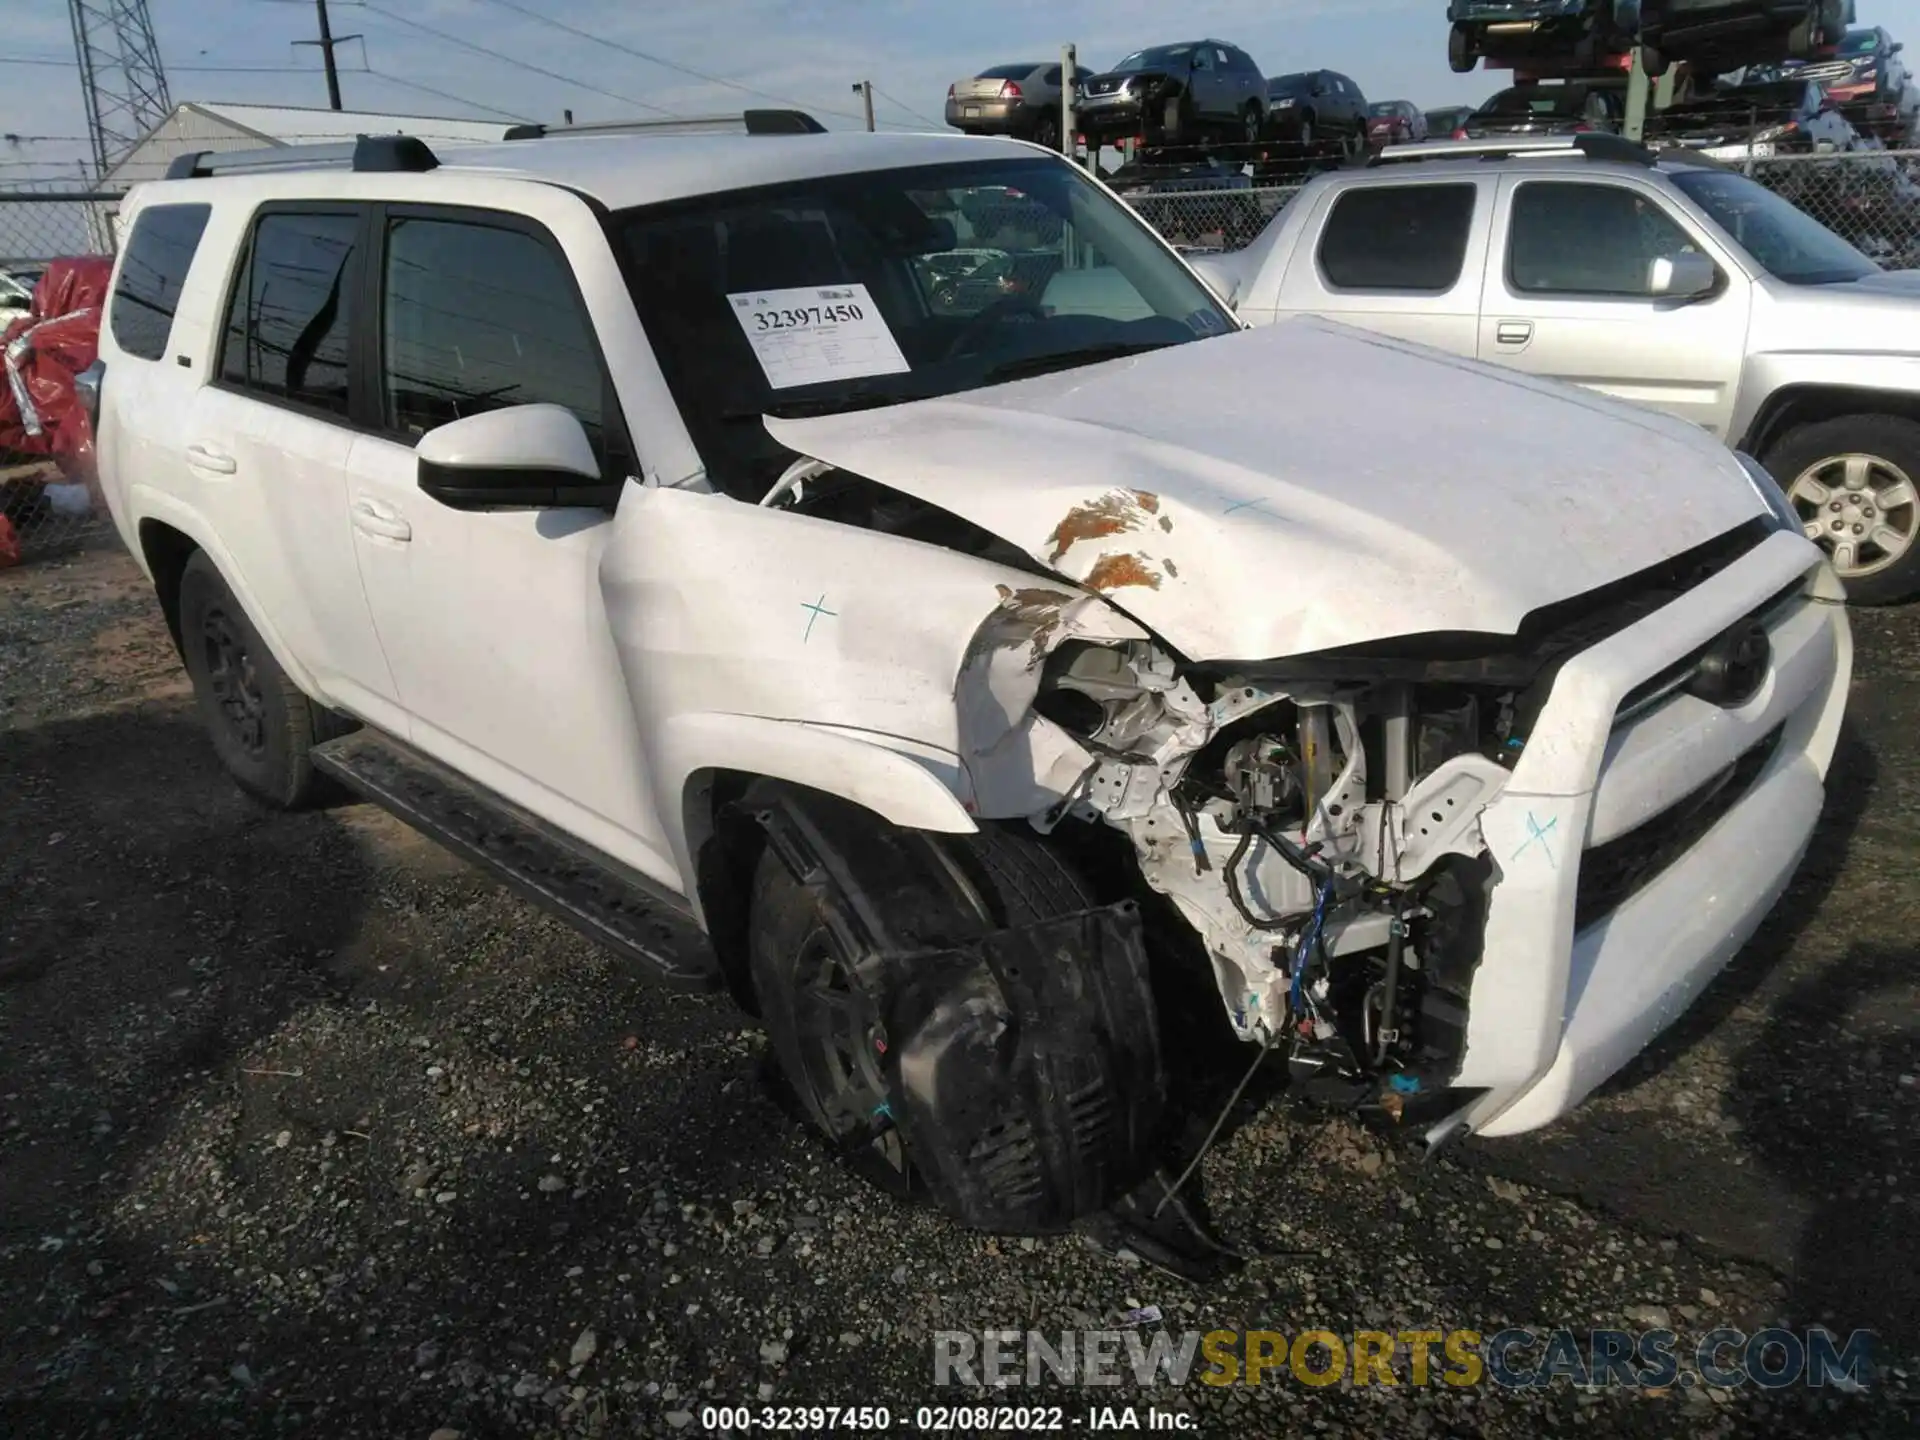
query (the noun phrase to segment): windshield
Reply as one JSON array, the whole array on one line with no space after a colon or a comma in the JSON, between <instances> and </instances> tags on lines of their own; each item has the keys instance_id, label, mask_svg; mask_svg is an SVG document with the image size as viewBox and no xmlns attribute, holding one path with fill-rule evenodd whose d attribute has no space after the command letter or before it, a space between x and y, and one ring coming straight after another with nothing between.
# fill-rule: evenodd
<instances>
[{"instance_id":1,"label":"windshield","mask_svg":"<svg viewBox=\"0 0 1920 1440\"><path fill-rule=\"evenodd\" d=\"M1759 83L1748 83L1698 94L1684 104L1672 107L1666 114L1670 118L1705 115L1756 114L1761 123L1796 117L1808 102L1808 83L1802 80L1787 80Z\"/></svg>"},{"instance_id":2,"label":"windshield","mask_svg":"<svg viewBox=\"0 0 1920 1440\"><path fill-rule=\"evenodd\" d=\"M713 482L732 493L757 497L792 457L765 430L763 414L817 414L938 396L1221 334L1237 328L1197 280L1132 212L1062 159L1020 158L838 175L625 212L611 219L639 315Z\"/></svg>"},{"instance_id":3,"label":"windshield","mask_svg":"<svg viewBox=\"0 0 1920 1440\"><path fill-rule=\"evenodd\" d=\"M1872 30L1849 33L1837 48L1837 54L1844 56L1856 56L1874 53L1878 48L1878 33Z\"/></svg>"},{"instance_id":4,"label":"windshield","mask_svg":"<svg viewBox=\"0 0 1920 1440\"><path fill-rule=\"evenodd\" d=\"M1673 175L1675 185L1700 207L1772 276L1788 283L1808 285L1850 282L1880 272L1880 267L1801 210L1758 183L1730 171L1683 170Z\"/></svg>"},{"instance_id":5,"label":"windshield","mask_svg":"<svg viewBox=\"0 0 1920 1440\"><path fill-rule=\"evenodd\" d=\"M989 68L978 73L975 78L984 79L1016 80L1024 78L1028 74L1042 67L1031 64L1008 64Z\"/></svg>"},{"instance_id":6,"label":"windshield","mask_svg":"<svg viewBox=\"0 0 1920 1440\"><path fill-rule=\"evenodd\" d=\"M1397 102L1376 102L1369 105L1368 112L1372 117L1391 117L1399 114L1399 108Z\"/></svg>"},{"instance_id":7,"label":"windshield","mask_svg":"<svg viewBox=\"0 0 1920 1440\"><path fill-rule=\"evenodd\" d=\"M1582 113L1586 92L1572 87L1555 87L1550 89L1516 88L1497 93L1484 104L1478 113L1484 116L1513 117L1538 116L1574 116Z\"/></svg>"},{"instance_id":8,"label":"windshield","mask_svg":"<svg viewBox=\"0 0 1920 1440\"><path fill-rule=\"evenodd\" d=\"M1126 56L1113 67L1114 71L1136 71L1170 69L1186 70L1193 49L1193 45L1175 45L1149 48Z\"/></svg>"}]
</instances>

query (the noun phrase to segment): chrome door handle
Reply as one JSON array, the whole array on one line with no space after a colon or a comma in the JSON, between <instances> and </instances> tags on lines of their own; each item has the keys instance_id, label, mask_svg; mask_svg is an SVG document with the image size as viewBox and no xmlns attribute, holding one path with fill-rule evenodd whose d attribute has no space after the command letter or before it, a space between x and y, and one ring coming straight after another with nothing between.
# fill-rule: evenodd
<instances>
[{"instance_id":1,"label":"chrome door handle","mask_svg":"<svg viewBox=\"0 0 1920 1440\"><path fill-rule=\"evenodd\" d=\"M236 462L232 456L200 443L193 443L186 447L186 457L191 467L218 474L232 474L236 472Z\"/></svg>"},{"instance_id":2,"label":"chrome door handle","mask_svg":"<svg viewBox=\"0 0 1920 1440\"><path fill-rule=\"evenodd\" d=\"M399 542L411 540L411 526L398 511L380 501L364 496L353 499L350 508L351 519L355 528L367 534Z\"/></svg>"},{"instance_id":3,"label":"chrome door handle","mask_svg":"<svg viewBox=\"0 0 1920 1440\"><path fill-rule=\"evenodd\" d=\"M1527 321L1500 321L1496 328L1496 342L1503 345L1523 345L1529 341L1533 332L1533 324Z\"/></svg>"}]
</instances>

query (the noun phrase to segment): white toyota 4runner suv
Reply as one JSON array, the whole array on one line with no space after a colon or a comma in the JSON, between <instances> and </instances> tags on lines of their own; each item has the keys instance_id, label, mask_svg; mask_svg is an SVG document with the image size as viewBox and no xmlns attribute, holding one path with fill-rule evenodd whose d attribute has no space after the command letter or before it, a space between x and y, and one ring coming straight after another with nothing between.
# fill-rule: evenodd
<instances>
[{"instance_id":1,"label":"white toyota 4runner suv","mask_svg":"<svg viewBox=\"0 0 1920 1440\"><path fill-rule=\"evenodd\" d=\"M735 134L534 136L436 154L415 138L365 138L347 154L196 157L131 195L95 394L101 473L121 535L151 576L222 760L265 802L299 806L329 777L392 809L669 981L724 985L761 1018L803 1114L858 1163L989 1229L1052 1230L1161 1186L1171 1012L1187 996L1310 1095L1367 1110L1428 1140L1529 1130L1564 1114L1672 1020L1751 934L1788 883L1820 811L1852 662L1839 585L1769 476L1685 421L1317 319L1243 330L1197 274L1100 184L1040 148L1002 140L825 133L758 111ZM671 947L655 938L674 912L705 932Z\"/></svg>"}]
</instances>

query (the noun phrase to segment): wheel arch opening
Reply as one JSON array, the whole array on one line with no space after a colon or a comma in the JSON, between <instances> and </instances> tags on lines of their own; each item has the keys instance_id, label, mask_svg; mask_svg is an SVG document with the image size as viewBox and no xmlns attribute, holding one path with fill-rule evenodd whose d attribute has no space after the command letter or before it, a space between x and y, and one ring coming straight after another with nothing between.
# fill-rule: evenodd
<instances>
[{"instance_id":1,"label":"wheel arch opening","mask_svg":"<svg viewBox=\"0 0 1920 1440\"><path fill-rule=\"evenodd\" d=\"M142 519L137 532L143 558L150 573L168 630L178 652L183 655L180 624L179 593L181 579L189 559L200 547L187 535L170 525L156 519Z\"/></svg>"},{"instance_id":2,"label":"wheel arch opening","mask_svg":"<svg viewBox=\"0 0 1920 1440\"><path fill-rule=\"evenodd\" d=\"M1770 396L1744 436L1738 448L1764 461L1768 451L1798 427L1854 415L1890 415L1920 422L1920 394L1831 385L1798 385L1785 387Z\"/></svg>"}]
</instances>

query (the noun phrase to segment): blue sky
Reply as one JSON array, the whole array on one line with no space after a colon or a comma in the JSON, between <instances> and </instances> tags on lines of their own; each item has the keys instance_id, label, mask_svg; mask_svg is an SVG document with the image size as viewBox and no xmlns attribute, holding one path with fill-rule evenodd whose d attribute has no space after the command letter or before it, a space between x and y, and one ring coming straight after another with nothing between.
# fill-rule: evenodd
<instances>
[{"instance_id":1,"label":"blue sky","mask_svg":"<svg viewBox=\"0 0 1920 1440\"><path fill-rule=\"evenodd\" d=\"M832 126L854 123L853 81L873 79L882 123L910 129L939 121L947 83L988 64L1055 54L1065 40L1077 43L1083 64L1110 62L1131 48L1207 33L1245 46L1269 74L1305 68L1343 69L1374 99L1409 98L1424 106L1481 100L1502 83L1496 74L1454 76L1445 64L1445 0L1212 0L1189 11L1161 0L1110 0L1074 8L1011 0L709 0L674 6L623 0L330 0L335 33L363 32L367 41L342 48L344 102L349 109L485 117L475 104L552 121L570 106L579 120L639 115L641 102L667 111L698 114L769 102L624 53L622 45L803 104ZM290 43L315 34L311 0L151 0L173 98L326 105L317 51ZM0 131L38 139L0 140L0 183L65 172L88 153L76 71L65 65L0 64ZM71 36L63 0L11 0L1 56L71 61ZM1920 40L1920 0L1859 0L1860 19ZM514 6L552 16L600 40L569 34L516 12ZM516 58L514 65L460 48L455 38ZM206 67L246 67L286 67L295 73L235 73ZM475 103L463 105L399 82L403 80Z\"/></svg>"}]
</instances>

